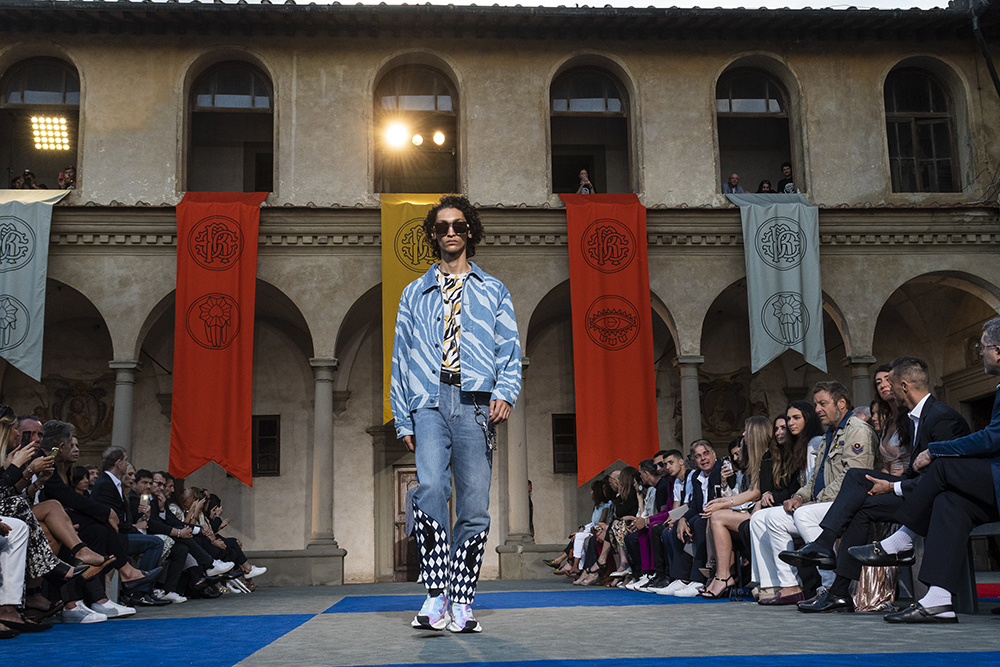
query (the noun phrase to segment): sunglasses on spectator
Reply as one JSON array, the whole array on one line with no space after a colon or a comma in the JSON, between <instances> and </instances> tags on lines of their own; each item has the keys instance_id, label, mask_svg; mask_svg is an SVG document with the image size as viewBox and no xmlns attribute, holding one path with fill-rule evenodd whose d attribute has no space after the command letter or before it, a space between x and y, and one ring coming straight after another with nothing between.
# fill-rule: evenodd
<instances>
[{"instance_id":1,"label":"sunglasses on spectator","mask_svg":"<svg viewBox=\"0 0 1000 667\"><path fill-rule=\"evenodd\" d=\"M464 220L456 220L451 222L445 221L437 221L434 228L437 236L444 236L448 234L449 229L453 229L456 234L464 234L468 232L468 223Z\"/></svg>"},{"instance_id":2,"label":"sunglasses on spectator","mask_svg":"<svg viewBox=\"0 0 1000 667\"><path fill-rule=\"evenodd\" d=\"M662 468L666 466L667 465L663 462L656 462L658 463L654 463L654 467L658 468Z\"/></svg>"},{"instance_id":3,"label":"sunglasses on spectator","mask_svg":"<svg viewBox=\"0 0 1000 667\"><path fill-rule=\"evenodd\" d=\"M12 408L8 405L0 405L0 419L9 417L13 418L16 416Z\"/></svg>"}]
</instances>

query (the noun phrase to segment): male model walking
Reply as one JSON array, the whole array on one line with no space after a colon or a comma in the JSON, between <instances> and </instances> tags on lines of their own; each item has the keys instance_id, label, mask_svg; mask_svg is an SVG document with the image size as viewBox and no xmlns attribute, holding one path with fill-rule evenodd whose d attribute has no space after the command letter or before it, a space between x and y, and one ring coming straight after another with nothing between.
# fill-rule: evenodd
<instances>
[{"instance_id":1,"label":"male model walking","mask_svg":"<svg viewBox=\"0 0 1000 667\"><path fill-rule=\"evenodd\" d=\"M397 435L415 455L419 485L413 498L422 579L428 595L411 624L414 628L469 633L483 630L471 611L490 523L488 508L496 425L507 419L520 389L521 371L520 345L510 294L503 284L469 261L484 234L478 213L465 196L444 196L424 220L424 232L440 262L403 290L396 319L390 397ZM456 494L456 522L452 531L448 506L453 472Z\"/></svg>"}]
</instances>

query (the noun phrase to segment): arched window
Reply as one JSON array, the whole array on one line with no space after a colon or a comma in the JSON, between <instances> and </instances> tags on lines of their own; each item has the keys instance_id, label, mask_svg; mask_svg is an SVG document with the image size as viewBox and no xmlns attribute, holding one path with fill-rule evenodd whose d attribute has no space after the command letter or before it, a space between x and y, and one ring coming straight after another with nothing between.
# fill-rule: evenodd
<instances>
[{"instance_id":1,"label":"arched window","mask_svg":"<svg viewBox=\"0 0 1000 667\"><path fill-rule=\"evenodd\" d=\"M210 68L195 81L190 94L190 136L187 166L187 191L269 192L273 190L273 92L269 79L253 65L241 62L225 62Z\"/></svg>"},{"instance_id":2,"label":"arched window","mask_svg":"<svg viewBox=\"0 0 1000 667\"><path fill-rule=\"evenodd\" d=\"M385 193L447 193L457 191L457 122L458 96L450 80L438 70L422 66L405 66L393 70L381 80L375 94L375 191Z\"/></svg>"},{"instance_id":3,"label":"arched window","mask_svg":"<svg viewBox=\"0 0 1000 667\"><path fill-rule=\"evenodd\" d=\"M554 80L550 88L552 186L555 193L576 193L580 186L580 172L585 169L597 193L633 191L630 164L628 112L628 97L620 83L610 74L602 70L587 67L568 70Z\"/></svg>"},{"instance_id":4,"label":"arched window","mask_svg":"<svg viewBox=\"0 0 1000 667\"><path fill-rule=\"evenodd\" d=\"M905 68L891 71L886 80L884 92L888 147L893 192L953 192L958 190L959 175L953 158L956 154L953 115L951 100L944 87L925 71Z\"/></svg>"},{"instance_id":5,"label":"arched window","mask_svg":"<svg viewBox=\"0 0 1000 667\"><path fill-rule=\"evenodd\" d=\"M788 97L781 85L760 70L738 68L725 72L719 79L716 89L716 107L721 174L721 182L726 183L732 173L740 176L740 186L747 192L756 192L764 180L768 180L775 191L784 178L782 164L791 161L791 138L788 107ZM794 182L791 190L805 190L801 183Z\"/></svg>"},{"instance_id":6,"label":"arched window","mask_svg":"<svg viewBox=\"0 0 1000 667\"><path fill-rule=\"evenodd\" d=\"M26 174L31 173L35 184L52 189L76 185L80 178L76 172L77 162L80 91L79 78L74 68L60 60L44 58L23 62L12 68L2 80L0 104L0 159L8 171L6 182L0 183L0 188L14 187L16 179L32 179Z\"/></svg>"}]
</instances>

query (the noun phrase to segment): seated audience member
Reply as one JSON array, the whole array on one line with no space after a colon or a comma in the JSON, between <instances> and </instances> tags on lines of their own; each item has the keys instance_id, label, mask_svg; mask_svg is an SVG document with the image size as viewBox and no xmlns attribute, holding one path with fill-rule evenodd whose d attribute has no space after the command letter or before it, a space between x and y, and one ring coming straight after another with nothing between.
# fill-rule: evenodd
<instances>
[{"instance_id":1,"label":"seated audience member","mask_svg":"<svg viewBox=\"0 0 1000 667\"><path fill-rule=\"evenodd\" d=\"M74 492L84 497L89 498L92 485L89 470L84 466L73 466L69 475L69 484Z\"/></svg>"},{"instance_id":2,"label":"seated audience member","mask_svg":"<svg viewBox=\"0 0 1000 667\"><path fill-rule=\"evenodd\" d=\"M735 583L733 568L737 566L733 554L733 532L738 531L740 524L750 520L750 513L761 496L760 481L760 469L762 457L773 447L771 422L765 417L755 416L746 420L744 433L739 445L733 452L733 461L741 470L740 483L734 488L735 494L715 499L706 504L702 515L708 518L715 551L717 567L711 582L699 593L702 597L716 599L727 596Z\"/></svg>"},{"instance_id":3,"label":"seated audience member","mask_svg":"<svg viewBox=\"0 0 1000 667\"><path fill-rule=\"evenodd\" d=\"M595 194L596 190L589 178L587 170L580 170L579 177L580 183L576 194Z\"/></svg>"},{"instance_id":4,"label":"seated audience member","mask_svg":"<svg viewBox=\"0 0 1000 667\"><path fill-rule=\"evenodd\" d=\"M669 498L661 510L649 518L649 538L653 569L651 580L635 589L643 592L660 593L671 583L669 573L669 558L665 533L673 528L674 522L669 519L671 511L691 502L692 486L689 479L696 473L687 469L684 457L680 450L673 449L662 452L664 468L668 482Z\"/></svg>"},{"instance_id":5,"label":"seated audience member","mask_svg":"<svg viewBox=\"0 0 1000 667\"><path fill-rule=\"evenodd\" d=\"M242 588L247 588L246 581L262 575L268 571L266 567L253 566L248 560L242 549L242 543L236 538L222 536L219 532L229 524L229 520L224 520L220 517L223 510L221 499L217 496L197 487L191 487L193 497L202 500L200 511L194 514L195 524L201 527L210 543L222 550L222 555L228 560L232 560L242 574L234 585L242 584ZM250 592L248 589L239 592Z\"/></svg>"},{"instance_id":6,"label":"seated audience member","mask_svg":"<svg viewBox=\"0 0 1000 667\"><path fill-rule=\"evenodd\" d=\"M792 166L790 162L786 161L781 166L781 170L783 178L779 181L776 187L776 191L779 193L794 194L796 190L792 177Z\"/></svg>"},{"instance_id":7,"label":"seated audience member","mask_svg":"<svg viewBox=\"0 0 1000 667\"><path fill-rule=\"evenodd\" d=\"M41 594L40 584L43 577L55 590L66 591L70 602L75 598L68 595L72 583L95 578L102 570L101 566L80 565L75 567L62 561L54 554L42 529L23 494L33 477L52 468L56 462L52 456L41 456L40 449L32 438L27 443L18 437L17 426L18 420L9 406L0 406L0 488L0 516L17 533L7 539L7 547L12 558L4 567L0 611L0 621L9 629L18 632L37 632L48 629L52 626L25 619L16 608L24 602L25 606L42 608L45 614L56 611ZM24 586L27 581L28 600L23 600ZM24 556L21 560L22 547Z\"/></svg>"},{"instance_id":8,"label":"seated audience member","mask_svg":"<svg viewBox=\"0 0 1000 667\"><path fill-rule=\"evenodd\" d=\"M930 442L956 439L969 435L970 429L964 418L948 405L935 399L929 392L930 377L926 363L913 357L902 357L891 362L888 378L896 403L907 410L910 421L905 439L912 442L909 468L900 476L869 469L852 469L846 474L840 493L821 523L822 532L801 550L782 553L782 559L793 564L810 563L822 568L835 570L836 577L831 586L816 598L798 605L802 612L855 611L850 592L850 583L861 576L862 563L848 555L851 548L866 545L873 521L892 522L907 496L917 488L920 477L912 464L922 452L926 451ZM840 544L835 555L834 546L839 538Z\"/></svg>"},{"instance_id":9,"label":"seated audience member","mask_svg":"<svg viewBox=\"0 0 1000 667\"><path fill-rule=\"evenodd\" d=\"M609 474L608 479L611 495L611 510L608 517L608 524L600 523L595 528L593 538L589 541L583 562L581 575L573 583L577 585L592 585L597 583L607 568L607 560L611 550L609 545L610 539L608 532L610 525L616 518L616 502L619 498L621 470L614 470Z\"/></svg>"},{"instance_id":10,"label":"seated audience member","mask_svg":"<svg viewBox=\"0 0 1000 667\"><path fill-rule=\"evenodd\" d=\"M734 172L730 176L727 182L723 183L722 188L722 194L742 194L745 192L742 186L739 185L740 178L738 174Z\"/></svg>"},{"instance_id":11,"label":"seated audience member","mask_svg":"<svg viewBox=\"0 0 1000 667\"><path fill-rule=\"evenodd\" d=\"M761 181L756 192L759 193L773 193L772 185L769 180L766 179Z\"/></svg>"},{"instance_id":12,"label":"seated audience member","mask_svg":"<svg viewBox=\"0 0 1000 667\"><path fill-rule=\"evenodd\" d=\"M160 571L144 572L132 566L128 561L126 540L118 531L119 517L114 510L91 499L75 493L66 481L70 467L79 459L79 448L72 424L56 420L50 420L44 424L42 446L44 450L58 449L55 472L42 487L45 498L59 501L75 524L79 526L80 537L94 551L105 556L115 556L113 565L118 571L125 593L141 590L155 580ZM88 606L110 618L135 615L135 609L112 602L107 598L101 581L93 579L87 589L85 599L91 602Z\"/></svg>"},{"instance_id":13,"label":"seated audience member","mask_svg":"<svg viewBox=\"0 0 1000 667\"><path fill-rule=\"evenodd\" d=\"M805 600L806 596L790 566L777 556L782 552L793 550L793 538L797 536L808 542L813 540L822 532L819 525L839 493L846 473L852 468L871 468L878 440L870 425L851 414L852 408L846 387L836 381L826 381L815 384L812 392L816 414L827 431L820 455L811 479L780 507L763 510L754 517L761 516L767 539L760 533L752 557L760 557L761 587L772 587L776 585L781 589L778 595L760 600L763 605L789 605ZM828 587L834 579L830 573L822 572L823 585Z\"/></svg>"},{"instance_id":14,"label":"seated audience member","mask_svg":"<svg viewBox=\"0 0 1000 667\"><path fill-rule=\"evenodd\" d=\"M640 472L643 482L648 488L644 516L637 517L634 523L636 531L626 536L626 553L635 570L637 563L642 575L625 587L631 590L637 590L648 585L657 576L656 566L651 539L651 529L653 525L666 521L672 506L672 482L667 471L665 457L668 452L662 449L654 457L645 471L641 463Z\"/></svg>"},{"instance_id":15,"label":"seated audience member","mask_svg":"<svg viewBox=\"0 0 1000 667\"><path fill-rule=\"evenodd\" d=\"M114 511L117 516L118 531L126 543L125 551L128 557L138 557L140 570L150 572L157 571L163 548L163 541L154 536L143 534L133 524L136 519L130 515L126 484L129 466L127 453L122 447L112 446L105 450L102 456L102 472L95 483L91 496L94 501ZM150 595L155 577L143 585L134 587L130 592L132 599L142 606L158 606L158 601L153 600Z\"/></svg>"},{"instance_id":16,"label":"seated audience member","mask_svg":"<svg viewBox=\"0 0 1000 667\"><path fill-rule=\"evenodd\" d=\"M663 538L667 545L670 575L674 581L658 593L683 597L695 597L704 586L706 576L700 572L707 565L707 550L706 535L708 520L702 516L706 504L721 495L721 470L722 464L708 440L698 440L693 445L698 471L690 477L692 492L687 512L676 523L670 531L663 531Z\"/></svg>"},{"instance_id":17,"label":"seated audience member","mask_svg":"<svg viewBox=\"0 0 1000 667\"><path fill-rule=\"evenodd\" d=\"M634 525L635 518L643 512L644 502L638 470L630 465L621 470L618 479L619 491L613 502L614 518L607 531L608 537L607 543L611 548L602 551L598 564L606 563L609 557L613 554L618 558L619 567L610 575L615 578L623 577L631 572L629 568L625 552L625 536L635 530Z\"/></svg>"},{"instance_id":18,"label":"seated audience member","mask_svg":"<svg viewBox=\"0 0 1000 667\"><path fill-rule=\"evenodd\" d=\"M581 570L580 563L584 555L586 541L593 535L594 528L599 524L608 522L611 504L610 489L607 475L603 478L595 479L591 484L591 497L594 507L589 522L581 526L579 530L570 536L570 541L563 553L555 559L545 561L546 565L556 568L556 573L571 576L578 576Z\"/></svg>"}]
</instances>

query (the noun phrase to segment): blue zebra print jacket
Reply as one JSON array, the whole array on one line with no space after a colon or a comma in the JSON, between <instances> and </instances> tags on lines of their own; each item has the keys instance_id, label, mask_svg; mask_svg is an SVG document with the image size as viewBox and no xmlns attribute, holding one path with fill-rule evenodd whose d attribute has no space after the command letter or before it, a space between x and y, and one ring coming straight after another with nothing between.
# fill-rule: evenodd
<instances>
[{"instance_id":1,"label":"blue zebra print jacket","mask_svg":"<svg viewBox=\"0 0 1000 667\"><path fill-rule=\"evenodd\" d=\"M471 392L489 392L492 400L504 400L513 406L520 390L522 369L520 343L510 294L502 282L486 273L470 261L471 270L463 288L461 316L460 352L461 356L461 390ZM441 291L433 267L420 278L409 284L402 293L395 326L390 393L390 402L398 438L413 434L412 412L423 407L436 407L438 401L444 330L444 309Z\"/></svg>"}]
</instances>

